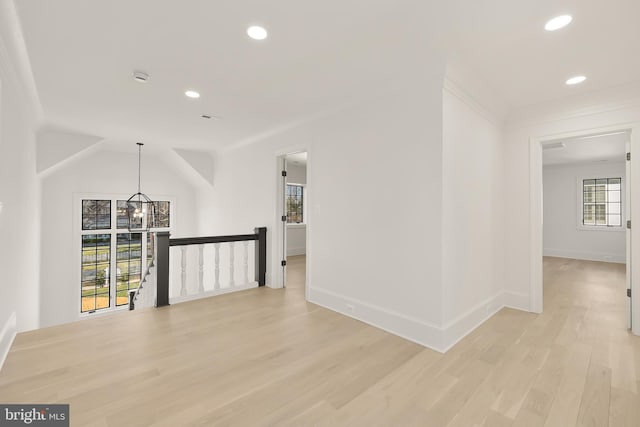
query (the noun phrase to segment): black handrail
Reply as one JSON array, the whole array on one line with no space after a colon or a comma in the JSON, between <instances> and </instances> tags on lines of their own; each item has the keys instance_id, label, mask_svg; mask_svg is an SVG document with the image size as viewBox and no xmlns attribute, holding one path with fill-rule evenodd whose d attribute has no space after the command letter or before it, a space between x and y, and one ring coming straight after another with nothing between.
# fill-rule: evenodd
<instances>
[{"instance_id":1,"label":"black handrail","mask_svg":"<svg viewBox=\"0 0 640 427\"><path fill-rule=\"evenodd\" d=\"M265 286L266 282L266 256L267 244L266 239L267 227L254 228L255 234L200 237L170 239L170 232L160 232L156 234L157 242L156 267L157 265L157 299L156 306L160 307L169 305L169 280L170 274L169 247L174 246L195 245L213 243L219 243L243 241L256 241L255 246L255 279L259 286Z\"/></svg>"},{"instance_id":2,"label":"black handrail","mask_svg":"<svg viewBox=\"0 0 640 427\"><path fill-rule=\"evenodd\" d=\"M200 244L217 243L221 243L243 241L251 241L258 240L257 234L249 234L245 235L240 235L218 236L202 237L184 238L170 239L169 244L171 246L179 246Z\"/></svg>"}]
</instances>

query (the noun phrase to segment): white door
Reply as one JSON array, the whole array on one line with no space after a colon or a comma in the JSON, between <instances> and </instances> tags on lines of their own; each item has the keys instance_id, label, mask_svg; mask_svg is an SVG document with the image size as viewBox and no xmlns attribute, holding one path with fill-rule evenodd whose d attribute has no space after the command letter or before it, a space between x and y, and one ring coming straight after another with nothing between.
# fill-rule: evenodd
<instances>
[{"instance_id":1,"label":"white door","mask_svg":"<svg viewBox=\"0 0 640 427\"><path fill-rule=\"evenodd\" d=\"M628 225L631 219L631 173L630 160L631 150L630 137L626 144L627 159L625 163L625 175L626 179L625 188L625 219L627 220L626 229L626 279L627 295L630 295L627 299L627 326L630 330L632 326L631 285L631 235L631 230Z\"/></svg>"},{"instance_id":2,"label":"white door","mask_svg":"<svg viewBox=\"0 0 640 427\"><path fill-rule=\"evenodd\" d=\"M282 202L281 210L282 232L282 252L281 256L282 274L282 288L286 287L286 271L287 249L287 196L286 192L287 186L287 162L286 156L282 158L281 188Z\"/></svg>"}]
</instances>

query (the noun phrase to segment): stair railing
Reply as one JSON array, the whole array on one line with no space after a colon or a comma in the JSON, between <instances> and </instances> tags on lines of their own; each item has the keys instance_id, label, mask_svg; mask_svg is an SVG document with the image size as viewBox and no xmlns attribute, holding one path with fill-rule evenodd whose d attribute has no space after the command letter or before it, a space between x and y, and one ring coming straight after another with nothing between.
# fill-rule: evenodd
<instances>
[{"instance_id":1,"label":"stair railing","mask_svg":"<svg viewBox=\"0 0 640 427\"><path fill-rule=\"evenodd\" d=\"M152 274L152 270L155 265L157 246L157 242L156 233L152 232L149 232L149 239L150 241L148 245L151 249L151 254L148 253L147 262L139 285L136 289L129 292L129 310L134 310L136 302L140 299L141 293L144 287L145 293L141 296L145 299L152 297L151 291L153 291L153 285L157 283L157 278Z\"/></svg>"},{"instance_id":2,"label":"stair railing","mask_svg":"<svg viewBox=\"0 0 640 427\"><path fill-rule=\"evenodd\" d=\"M254 234L181 238L170 239L170 232L156 232L156 255L155 259L156 289L156 307L166 306L170 304L170 247L180 247L180 289L175 292L180 294L174 298L174 302L179 302L246 289L257 286L266 286L267 227L254 228ZM197 278L197 290L189 295L187 283L187 248L196 246L198 251ZM206 287L204 279L205 265L205 252L204 247L208 244L213 244L212 253L214 261L211 273L211 280ZM254 241L254 280L250 282L249 273L249 245L250 241ZM228 243L229 249L226 268L221 265L220 244ZM220 278L223 268L228 280L227 283L221 284ZM236 249L241 252L238 258L240 262L239 269L236 263ZM238 242L242 242L242 247L234 244Z\"/></svg>"}]
</instances>

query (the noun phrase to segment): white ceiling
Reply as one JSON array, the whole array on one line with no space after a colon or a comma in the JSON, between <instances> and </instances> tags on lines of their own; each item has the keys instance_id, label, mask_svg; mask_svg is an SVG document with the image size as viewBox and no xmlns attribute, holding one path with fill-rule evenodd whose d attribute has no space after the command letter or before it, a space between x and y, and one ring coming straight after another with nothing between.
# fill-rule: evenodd
<instances>
[{"instance_id":1,"label":"white ceiling","mask_svg":"<svg viewBox=\"0 0 640 427\"><path fill-rule=\"evenodd\" d=\"M307 153L305 152L302 152L298 153L288 154L286 157L287 161L297 165L302 165L306 166L307 160Z\"/></svg>"},{"instance_id":2,"label":"white ceiling","mask_svg":"<svg viewBox=\"0 0 640 427\"><path fill-rule=\"evenodd\" d=\"M559 148L543 149L543 162L544 166L553 165L575 163L586 163L590 162L594 163L616 161L624 161L626 153L626 149L625 145L629 138L629 133L622 133L614 135L593 136L558 140L545 143L554 145L557 143L563 143L564 147Z\"/></svg>"},{"instance_id":3,"label":"white ceiling","mask_svg":"<svg viewBox=\"0 0 640 427\"><path fill-rule=\"evenodd\" d=\"M637 21L640 16L640 0L588 0L514 1L493 1L503 5L498 8L485 8L486 1L467 2L473 9L473 19L450 35L451 44L457 52L512 107L520 107L545 102L564 97L591 92L639 80L640 73L640 26ZM572 14L573 22L563 29L553 32L547 32L542 29L548 18L563 14ZM564 81L576 75L586 75L589 79L581 85L567 86ZM495 20L496 16L502 18L494 27L482 25L489 20Z\"/></svg>"},{"instance_id":4,"label":"white ceiling","mask_svg":"<svg viewBox=\"0 0 640 427\"><path fill-rule=\"evenodd\" d=\"M171 1L143 0L32 0L16 2L36 83L46 118L54 124L111 139L141 140L182 148L213 149L225 147L332 109L344 103L367 96L407 72L415 61L424 61L429 70L429 45L458 54L512 106L520 106L620 84L640 77L640 55L630 53L640 51L640 27L635 21L640 14L639 0L450 0L446 2L409 0L326 0L320 3L295 0L191 0ZM542 30L546 19L567 11L575 16L570 27L553 34ZM251 24L265 25L270 37L261 43L248 38L244 31ZM563 84L567 77L584 72L590 79L583 86L568 88ZM134 82L130 74L139 69L152 75L147 85ZM186 89L198 90L203 97L195 101L182 95ZM202 120L201 114L220 115L221 119Z\"/></svg>"}]
</instances>

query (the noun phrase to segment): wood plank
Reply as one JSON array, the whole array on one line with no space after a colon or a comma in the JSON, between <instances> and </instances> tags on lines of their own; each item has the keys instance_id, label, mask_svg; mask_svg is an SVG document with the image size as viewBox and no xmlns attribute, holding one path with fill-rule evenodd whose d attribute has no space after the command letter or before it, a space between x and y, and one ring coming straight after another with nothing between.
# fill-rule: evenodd
<instances>
[{"instance_id":1,"label":"wood plank","mask_svg":"<svg viewBox=\"0 0 640 427\"><path fill-rule=\"evenodd\" d=\"M611 389L611 369L592 361L588 370L576 426L606 426L609 422L610 395Z\"/></svg>"},{"instance_id":2,"label":"wood plank","mask_svg":"<svg viewBox=\"0 0 640 427\"><path fill-rule=\"evenodd\" d=\"M545 313L537 315L504 308L443 355L365 324L304 301L304 283L291 283L285 290L257 289L157 309L139 310L19 334L0 374L0 402L71 403L73 425L217 425L419 426L430 425L447 427L537 425L565 427L576 425L639 426L640 338L631 335L625 328L624 266L612 264L545 258ZM304 281L304 256L291 261L289 279Z\"/></svg>"}]
</instances>

